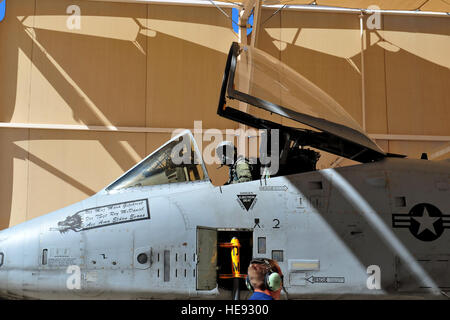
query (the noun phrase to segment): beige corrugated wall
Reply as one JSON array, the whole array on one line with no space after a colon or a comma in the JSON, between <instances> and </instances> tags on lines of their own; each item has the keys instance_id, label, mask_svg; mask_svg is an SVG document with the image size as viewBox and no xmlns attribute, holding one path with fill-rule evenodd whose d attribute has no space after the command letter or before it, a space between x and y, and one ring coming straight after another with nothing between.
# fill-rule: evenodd
<instances>
[{"instance_id":1,"label":"beige corrugated wall","mask_svg":"<svg viewBox=\"0 0 450 320\"><path fill-rule=\"evenodd\" d=\"M203 128L238 128L235 123L219 118L216 114L220 86L228 49L232 41L237 41L229 20L214 7L200 7L55 0L8 1L6 19L0 23L0 123L14 123L165 128L192 128L195 120L203 120ZM98 191L168 139L171 133L139 133L0 128L0 228L8 227L84 199ZM382 16L382 30L364 31L365 93L367 132L374 134L393 134L450 136L450 35L449 18ZM325 91L344 107L357 121L362 122L361 45L358 15L284 11L267 20L274 10L264 9L260 21L266 21L260 31L257 46L282 60ZM377 141L386 151L402 153L417 158L423 152L435 153L443 159L449 153L439 152L449 146L446 142ZM82 30L69 30L66 25L68 5L77 5L82 9ZM226 178L226 169L217 170L217 165L207 166L213 182L220 185ZM336 158L324 155L319 166L326 167Z\"/></svg>"}]
</instances>

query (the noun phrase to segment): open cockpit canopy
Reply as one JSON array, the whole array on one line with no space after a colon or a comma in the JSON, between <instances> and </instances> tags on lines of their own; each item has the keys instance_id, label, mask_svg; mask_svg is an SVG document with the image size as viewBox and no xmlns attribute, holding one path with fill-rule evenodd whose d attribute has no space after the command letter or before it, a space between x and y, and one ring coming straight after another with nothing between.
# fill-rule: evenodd
<instances>
[{"instance_id":1,"label":"open cockpit canopy","mask_svg":"<svg viewBox=\"0 0 450 320\"><path fill-rule=\"evenodd\" d=\"M233 43L230 50L224 75L218 111L219 115L258 129L279 129L281 133L288 134L291 140L296 138L298 145L309 146L360 162L367 162L379 160L387 156L385 152L369 137L359 125L337 102L315 85L288 66L259 49ZM230 106L233 100L241 103L239 107ZM242 109L242 102L248 105ZM304 125L310 126L308 130Z\"/></svg>"},{"instance_id":2,"label":"open cockpit canopy","mask_svg":"<svg viewBox=\"0 0 450 320\"><path fill-rule=\"evenodd\" d=\"M173 138L161 147L155 151L106 188L107 192L130 188L142 187L174 183L200 181L209 181L209 178L196 143L190 131L186 130Z\"/></svg>"}]
</instances>

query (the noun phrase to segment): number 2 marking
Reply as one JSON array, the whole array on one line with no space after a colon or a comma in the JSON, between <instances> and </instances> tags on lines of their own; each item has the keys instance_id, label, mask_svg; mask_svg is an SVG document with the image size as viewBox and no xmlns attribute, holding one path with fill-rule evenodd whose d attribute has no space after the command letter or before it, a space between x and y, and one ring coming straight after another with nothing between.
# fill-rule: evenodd
<instances>
[{"instance_id":1,"label":"number 2 marking","mask_svg":"<svg viewBox=\"0 0 450 320\"><path fill-rule=\"evenodd\" d=\"M280 220L278 219L273 219L273 223L274 221L276 223L274 227L272 228L277 229L281 227L279 227L280 223Z\"/></svg>"}]
</instances>

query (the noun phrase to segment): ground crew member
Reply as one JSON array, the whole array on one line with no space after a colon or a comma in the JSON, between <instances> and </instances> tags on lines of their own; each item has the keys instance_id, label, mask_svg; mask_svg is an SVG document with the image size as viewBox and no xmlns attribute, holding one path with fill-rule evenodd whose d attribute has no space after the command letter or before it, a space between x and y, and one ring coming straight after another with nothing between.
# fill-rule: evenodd
<instances>
[{"instance_id":1,"label":"ground crew member","mask_svg":"<svg viewBox=\"0 0 450 320\"><path fill-rule=\"evenodd\" d=\"M255 259L251 261L248 270L246 281L247 286L253 293L249 300L279 300L282 287L283 276L280 268L278 264L275 260L267 259Z\"/></svg>"}]
</instances>

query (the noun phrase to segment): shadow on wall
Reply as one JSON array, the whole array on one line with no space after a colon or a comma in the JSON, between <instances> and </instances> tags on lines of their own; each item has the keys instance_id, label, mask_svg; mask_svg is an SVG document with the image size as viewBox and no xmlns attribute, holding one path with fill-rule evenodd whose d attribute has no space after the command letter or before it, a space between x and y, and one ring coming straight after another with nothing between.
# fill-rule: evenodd
<instances>
[{"instance_id":1,"label":"shadow on wall","mask_svg":"<svg viewBox=\"0 0 450 320\"><path fill-rule=\"evenodd\" d=\"M31 0L11 3L8 19L1 23L0 38L9 47L2 47L1 74L2 92L9 92L1 95L0 122L21 122L129 126L185 127L195 120L207 118L202 125L221 128L234 127L233 123L219 119L215 115L218 93L226 55L222 48L229 47L229 43L223 44L224 40L213 37L209 28L235 40L227 19L214 9L208 12L203 9L183 8L129 4L110 4L106 7L101 3L77 1L59 1L41 0L37 2ZM59 133L51 130L41 135L35 130L18 130L21 134L20 138L13 136L8 143L13 150L1 154L7 157L5 168L10 177L2 183L3 205L2 212L12 212L14 171L15 159L25 159L88 196L97 191L89 185L80 182L72 176L70 162L75 159L68 159L67 170L57 168L58 159L44 160L32 150L40 151L38 140L45 139L60 141L97 140L124 172L151 151L146 140L151 134L142 135L137 149L131 142L132 152L121 143L125 134L111 134L107 137L85 137L84 133ZM80 32L65 29L67 17L65 12L68 5L77 4L82 10L84 24ZM24 205L19 215L26 217L40 215L47 211L35 212L36 208L27 204L27 198L23 197ZM40 193L25 182L21 193ZM207 43L201 43L202 34L195 31L207 32ZM7 227L10 222L6 216L1 226ZM174 111L169 119L166 112L169 107ZM20 141L30 141L26 145ZM83 163L89 167L93 163ZM29 152L26 157L22 152Z\"/></svg>"},{"instance_id":2,"label":"shadow on wall","mask_svg":"<svg viewBox=\"0 0 450 320\"><path fill-rule=\"evenodd\" d=\"M445 87L450 81L450 31L447 27L447 18L398 16L386 15L381 17L381 30L365 30L364 36L366 131L370 133L424 135L450 135L448 123L450 115L447 111L450 106L450 93ZM261 21L267 21L260 31L258 46L272 55L280 59L327 93L347 110L358 122L362 125L361 56L361 45L359 16L351 14L317 13L305 12L290 12L286 10L268 20L272 12L264 9ZM422 152L436 152L437 145L445 146L445 142L437 143L407 143L408 150L399 146L404 142L385 141L387 152L407 154L412 157L419 158Z\"/></svg>"},{"instance_id":3,"label":"shadow on wall","mask_svg":"<svg viewBox=\"0 0 450 320\"><path fill-rule=\"evenodd\" d=\"M216 117L216 108L222 74L229 45L237 39L231 28L231 22L215 8L204 8L156 5L109 3L106 7L102 2L38 0L9 2L8 15L0 26L0 40L8 45L2 48L0 67L1 90L9 94L0 94L0 122L58 123L70 124L165 127L170 128L185 127L195 120L203 119L203 128L236 128L236 123ZM294 18L291 13L283 12L271 19L260 33L259 47L280 58L328 93L346 108L356 119L360 119L360 63L357 48L359 44L358 20L345 22L343 16L332 18L324 14L318 15L301 13L301 19ZM81 183L70 174L70 160L67 173L32 152L33 142L40 139L32 131L22 130L20 139L14 135L7 144L29 140L31 145L9 146L11 153L2 153L6 158L6 170L12 175L1 185L5 195L2 212L12 212L14 159L27 159L89 196L95 191L91 184ZM147 140L154 139L147 133L140 143L127 148L113 138L122 136L118 134L113 137L96 139L123 172L151 151ZM67 6L80 5L83 20L82 30L66 30ZM337 34L343 34L345 39L356 39L343 49L339 45L322 47L324 41L316 39L331 33L331 39L337 35L329 29L338 29ZM91 140L96 138L75 134L49 133L44 135L50 140ZM442 67L409 53L409 63L422 65L421 70L432 68L442 74ZM403 32L405 27L401 24L389 23L390 31ZM32 205L26 215L34 216L45 212L35 212ZM442 37L441 27L430 30ZM25 193L34 192L25 184ZM402 49L394 55L406 54ZM344 50L344 56L335 50ZM389 129L397 124L389 123ZM24 158L23 152L31 152Z\"/></svg>"},{"instance_id":4,"label":"shadow on wall","mask_svg":"<svg viewBox=\"0 0 450 320\"><path fill-rule=\"evenodd\" d=\"M450 94L444 85L450 81L450 35L447 18L395 16L387 15L382 17L381 30L366 30L364 47L366 79L367 129L372 133L382 127L385 133L441 135L448 131L449 114L444 110L449 107ZM277 57L325 91L346 109L358 122L362 124L361 101L361 45L359 23L359 16L350 14L312 13L283 11L281 15L271 18L263 28L259 40L264 46L264 50ZM405 114L427 122L426 126L415 123L405 123ZM441 111L445 119L441 119L436 123L436 111ZM411 110L416 105L419 111L414 115L404 109ZM385 125L387 116L390 124ZM385 121L378 121L381 116ZM434 109L428 113L429 108Z\"/></svg>"}]
</instances>

